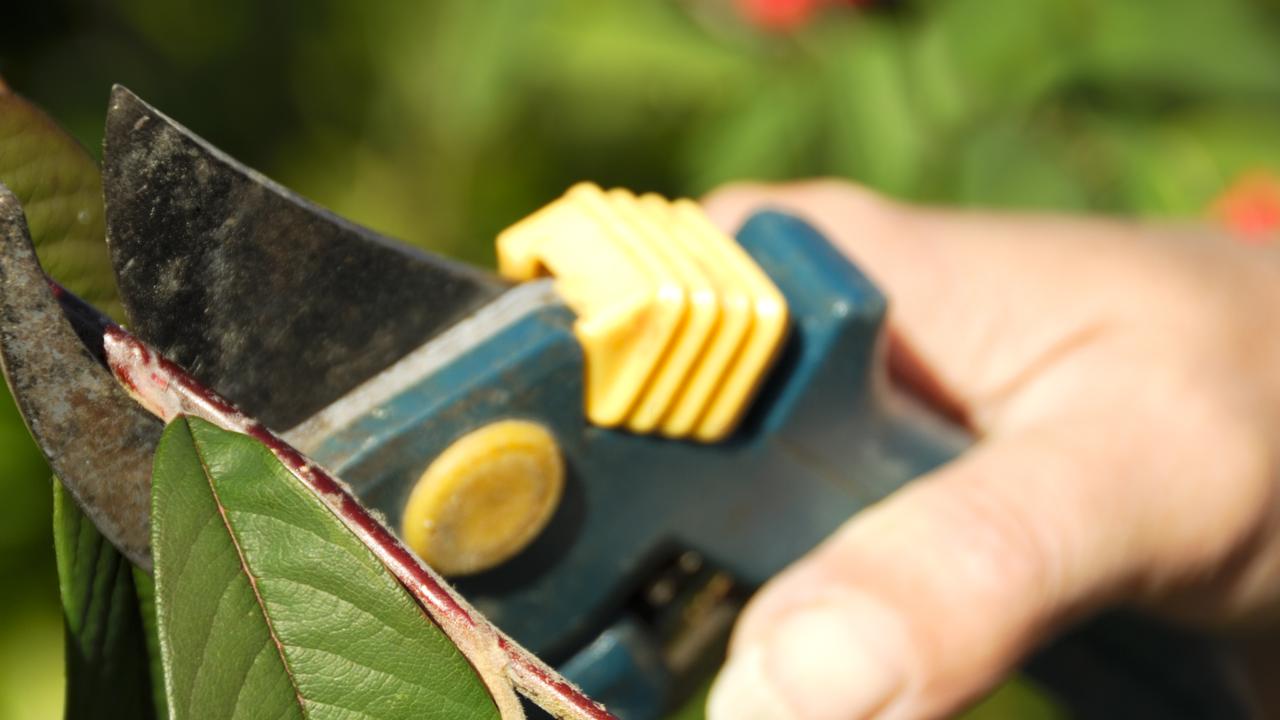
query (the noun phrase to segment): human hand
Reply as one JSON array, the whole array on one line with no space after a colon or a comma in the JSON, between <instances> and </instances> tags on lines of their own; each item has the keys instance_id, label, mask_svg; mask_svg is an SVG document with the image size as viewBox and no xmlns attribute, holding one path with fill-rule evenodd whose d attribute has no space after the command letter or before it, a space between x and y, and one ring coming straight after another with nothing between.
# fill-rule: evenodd
<instances>
[{"instance_id":1,"label":"human hand","mask_svg":"<svg viewBox=\"0 0 1280 720\"><path fill-rule=\"evenodd\" d=\"M812 222L879 284L889 299L890 365L896 380L966 422L979 440L969 452L853 518L824 543L764 587L744 612L708 705L710 720L842 720L940 717L954 712L989 689L1030 650L1060 627L1109 604L1130 603L1253 638L1280 627L1280 250L1245 246L1205 228L1151 226L1099 220L944 211L901 206L843 182L815 182L781 186L730 186L706 199L707 212L729 231L763 206L789 211Z\"/></svg>"}]
</instances>

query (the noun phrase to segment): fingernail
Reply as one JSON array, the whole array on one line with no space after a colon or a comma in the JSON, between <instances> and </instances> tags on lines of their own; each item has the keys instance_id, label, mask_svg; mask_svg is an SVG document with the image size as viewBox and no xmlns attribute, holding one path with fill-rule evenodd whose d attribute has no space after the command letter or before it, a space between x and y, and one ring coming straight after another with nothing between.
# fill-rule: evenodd
<instances>
[{"instance_id":1,"label":"fingernail","mask_svg":"<svg viewBox=\"0 0 1280 720\"><path fill-rule=\"evenodd\" d=\"M837 606L821 606L801 611L782 621L765 644L747 648L735 655L717 680L708 703L708 720L755 719L798 720L843 720L871 718L892 700L905 681L902 665L892 643L898 640L898 620L877 604L857 598Z\"/></svg>"}]
</instances>

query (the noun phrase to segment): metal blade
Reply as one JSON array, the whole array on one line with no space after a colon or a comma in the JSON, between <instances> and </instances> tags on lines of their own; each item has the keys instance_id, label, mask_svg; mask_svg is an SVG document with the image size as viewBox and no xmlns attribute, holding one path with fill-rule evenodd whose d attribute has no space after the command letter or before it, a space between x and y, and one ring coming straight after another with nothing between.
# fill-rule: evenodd
<instances>
[{"instance_id":1,"label":"metal blade","mask_svg":"<svg viewBox=\"0 0 1280 720\"><path fill-rule=\"evenodd\" d=\"M69 321L38 262L18 200L0 184L0 364L28 428L59 478L100 531L135 564L150 569L149 536L150 482L151 459L162 429L161 423L141 409L117 383ZM78 319L86 340L94 343L91 312L84 309ZM101 332L95 340L101 351Z\"/></svg>"},{"instance_id":2,"label":"metal blade","mask_svg":"<svg viewBox=\"0 0 1280 720\"><path fill-rule=\"evenodd\" d=\"M294 426L500 293L506 285L488 274L403 245L342 219L236 162L118 85L113 91L107 121L104 162L107 233L120 290L133 332L270 427L281 430Z\"/></svg>"}]
</instances>

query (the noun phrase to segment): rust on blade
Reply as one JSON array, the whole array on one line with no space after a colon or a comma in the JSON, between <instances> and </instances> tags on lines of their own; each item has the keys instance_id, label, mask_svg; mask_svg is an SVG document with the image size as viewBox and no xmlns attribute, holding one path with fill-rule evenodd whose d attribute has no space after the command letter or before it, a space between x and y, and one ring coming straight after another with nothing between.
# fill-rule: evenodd
<instances>
[{"instance_id":1,"label":"rust on blade","mask_svg":"<svg viewBox=\"0 0 1280 720\"><path fill-rule=\"evenodd\" d=\"M163 425L135 404L72 327L39 264L19 201L0 183L0 365L29 430L59 478L100 531L136 565L150 570L149 529L151 459Z\"/></svg>"}]
</instances>

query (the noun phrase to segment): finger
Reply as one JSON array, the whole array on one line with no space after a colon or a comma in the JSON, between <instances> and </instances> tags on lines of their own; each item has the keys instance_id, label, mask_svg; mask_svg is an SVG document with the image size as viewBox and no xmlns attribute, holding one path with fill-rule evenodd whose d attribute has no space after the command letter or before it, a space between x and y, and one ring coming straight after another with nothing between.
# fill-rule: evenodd
<instances>
[{"instance_id":1,"label":"finger","mask_svg":"<svg viewBox=\"0 0 1280 720\"><path fill-rule=\"evenodd\" d=\"M891 362L912 383L959 406L981 431L990 428L1006 404L1038 370L1051 364L1098 331L1109 308L1126 302L1134 280L1112 281L1118 271L1117 254L1132 252L1142 228L1121 223L1036 216L1004 216L916 208L896 203L847 183L824 181L777 186L741 185L718 190L705 200L706 211L724 228L735 230L749 214L764 208L782 209L808 220L851 257L890 298Z\"/></svg>"},{"instance_id":2,"label":"finger","mask_svg":"<svg viewBox=\"0 0 1280 720\"><path fill-rule=\"evenodd\" d=\"M1044 431L978 447L956 463L910 486L852 520L827 542L766 586L748 607L736 630L730 660L716 682L708 706L709 720L841 720L940 717L955 710L992 686L1043 634L1064 620L1117 594L1140 550L1123 535L1133 503L1097 491L1099 484L1075 482L1081 474L1094 472L1076 452L1064 450L1055 431Z\"/></svg>"}]
</instances>

